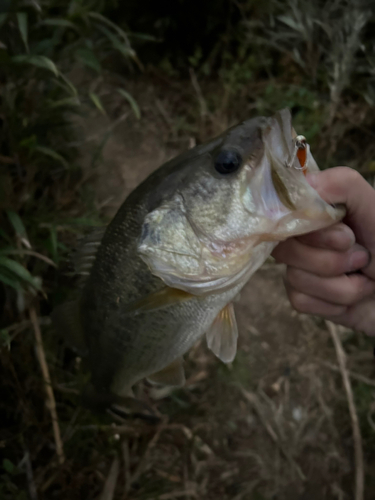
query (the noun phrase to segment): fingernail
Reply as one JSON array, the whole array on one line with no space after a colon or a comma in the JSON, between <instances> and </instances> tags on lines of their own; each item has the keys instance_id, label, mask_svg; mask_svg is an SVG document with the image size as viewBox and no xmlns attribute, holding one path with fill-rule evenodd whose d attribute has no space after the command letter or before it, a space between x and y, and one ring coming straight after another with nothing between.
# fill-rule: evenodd
<instances>
[{"instance_id":1,"label":"fingernail","mask_svg":"<svg viewBox=\"0 0 375 500\"><path fill-rule=\"evenodd\" d=\"M360 250L352 253L349 258L349 263L350 269L351 271L355 271L360 269L368 265L370 258L370 253L365 250Z\"/></svg>"}]
</instances>

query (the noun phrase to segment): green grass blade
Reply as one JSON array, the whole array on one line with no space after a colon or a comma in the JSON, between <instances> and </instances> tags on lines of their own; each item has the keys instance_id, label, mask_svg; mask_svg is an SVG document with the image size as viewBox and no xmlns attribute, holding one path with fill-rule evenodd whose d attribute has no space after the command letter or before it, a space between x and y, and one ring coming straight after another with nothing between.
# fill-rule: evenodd
<instances>
[{"instance_id":1,"label":"green grass blade","mask_svg":"<svg viewBox=\"0 0 375 500\"><path fill-rule=\"evenodd\" d=\"M60 73L60 76L63 81L64 85L64 87L66 87L74 97L78 97L78 92L76 88L73 84L64 74Z\"/></svg>"},{"instance_id":2,"label":"green grass blade","mask_svg":"<svg viewBox=\"0 0 375 500\"><path fill-rule=\"evenodd\" d=\"M118 88L117 90L119 94L123 96L129 103L137 119L140 119L141 115L140 109L137 103L133 97L126 91L124 89Z\"/></svg>"},{"instance_id":3,"label":"green grass blade","mask_svg":"<svg viewBox=\"0 0 375 500\"><path fill-rule=\"evenodd\" d=\"M54 62L50 59L44 56L35 55L31 56L25 55L18 56L12 57L12 61L16 63L24 63L33 65L37 67L43 68L53 72L56 77L59 76L59 72Z\"/></svg>"},{"instance_id":4,"label":"green grass blade","mask_svg":"<svg viewBox=\"0 0 375 500\"><path fill-rule=\"evenodd\" d=\"M18 25L22 39L25 45L27 52L29 52L28 43L28 18L26 13L17 13L16 15L17 17Z\"/></svg>"},{"instance_id":5,"label":"green grass blade","mask_svg":"<svg viewBox=\"0 0 375 500\"><path fill-rule=\"evenodd\" d=\"M31 285L35 288L40 290L40 286L37 281L29 272L26 268L16 261L14 260L0 255L0 269L3 268L3 275L5 275L4 270L12 274L16 277L25 282Z\"/></svg>"},{"instance_id":6,"label":"green grass blade","mask_svg":"<svg viewBox=\"0 0 375 500\"><path fill-rule=\"evenodd\" d=\"M0 27L2 26L7 18L8 14L7 13L3 13L1 14L0 15Z\"/></svg>"},{"instance_id":7,"label":"green grass blade","mask_svg":"<svg viewBox=\"0 0 375 500\"><path fill-rule=\"evenodd\" d=\"M40 24L44 25L53 26L72 29L79 33L79 30L77 26L72 22L68 20L64 19L46 19L40 22Z\"/></svg>"},{"instance_id":8,"label":"green grass blade","mask_svg":"<svg viewBox=\"0 0 375 500\"><path fill-rule=\"evenodd\" d=\"M130 45L128 37L126 33L117 25L104 16L96 12L91 12L87 15L92 18L96 19L109 26L117 32L124 40L130 49Z\"/></svg>"},{"instance_id":9,"label":"green grass blade","mask_svg":"<svg viewBox=\"0 0 375 500\"><path fill-rule=\"evenodd\" d=\"M20 290L21 288L20 282L16 280L13 278L11 278L5 274L2 273L0 267L0 281L4 284L9 286L17 290Z\"/></svg>"},{"instance_id":10,"label":"green grass blade","mask_svg":"<svg viewBox=\"0 0 375 500\"><path fill-rule=\"evenodd\" d=\"M47 156L51 157L59 162L68 170L69 166L66 160L58 153L50 148L45 147L41 146L36 146L35 150L40 152Z\"/></svg>"},{"instance_id":11,"label":"green grass blade","mask_svg":"<svg viewBox=\"0 0 375 500\"><path fill-rule=\"evenodd\" d=\"M125 56L134 59L136 55L135 51L131 48L129 44L123 43L118 37L118 36L112 33L104 26L100 26L99 29L105 34L112 44L113 48L117 50Z\"/></svg>"},{"instance_id":12,"label":"green grass blade","mask_svg":"<svg viewBox=\"0 0 375 500\"><path fill-rule=\"evenodd\" d=\"M11 244L13 243L12 240L1 227L0 229L0 236L6 241Z\"/></svg>"},{"instance_id":13,"label":"green grass blade","mask_svg":"<svg viewBox=\"0 0 375 500\"><path fill-rule=\"evenodd\" d=\"M70 107L75 107L80 106L80 102L78 98L79 97L69 97L55 101L52 100L48 102L48 106L51 108Z\"/></svg>"},{"instance_id":14,"label":"green grass blade","mask_svg":"<svg viewBox=\"0 0 375 500\"><path fill-rule=\"evenodd\" d=\"M81 48L77 50L75 54L77 59L85 65L98 73L100 73L102 69L99 61L94 53L94 52L87 48Z\"/></svg>"},{"instance_id":15,"label":"green grass blade","mask_svg":"<svg viewBox=\"0 0 375 500\"><path fill-rule=\"evenodd\" d=\"M7 214L8 218L14 229L17 235L21 238L28 240L28 238L26 230L21 218L20 218L18 214L12 210L7 210Z\"/></svg>"},{"instance_id":16,"label":"green grass blade","mask_svg":"<svg viewBox=\"0 0 375 500\"><path fill-rule=\"evenodd\" d=\"M56 227L54 226L50 228L50 240L51 248L52 260L57 263L58 261L58 244Z\"/></svg>"},{"instance_id":17,"label":"green grass blade","mask_svg":"<svg viewBox=\"0 0 375 500\"><path fill-rule=\"evenodd\" d=\"M106 113L100 99L96 93L90 92L89 95L90 98L96 107L102 114L106 115Z\"/></svg>"}]
</instances>

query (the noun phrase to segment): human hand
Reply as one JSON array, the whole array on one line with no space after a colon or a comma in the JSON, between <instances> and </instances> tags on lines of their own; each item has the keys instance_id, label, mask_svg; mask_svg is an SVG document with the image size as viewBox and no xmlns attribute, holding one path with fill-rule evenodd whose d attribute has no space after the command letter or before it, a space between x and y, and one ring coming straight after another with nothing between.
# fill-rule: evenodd
<instances>
[{"instance_id":1,"label":"human hand","mask_svg":"<svg viewBox=\"0 0 375 500\"><path fill-rule=\"evenodd\" d=\"M338 167L307 176L309 182L325 201L331 204L345 204L348 211L344 221L324 229L298 237L291 238L279 244L272 253L276 261L287 265L285 284L289 299L293 307L300 312L321 316L334 322L351 328L363 331L369 335L375 335L375 191L362 177L358 172L346 167Z\"/></svg>"}]
</instances>

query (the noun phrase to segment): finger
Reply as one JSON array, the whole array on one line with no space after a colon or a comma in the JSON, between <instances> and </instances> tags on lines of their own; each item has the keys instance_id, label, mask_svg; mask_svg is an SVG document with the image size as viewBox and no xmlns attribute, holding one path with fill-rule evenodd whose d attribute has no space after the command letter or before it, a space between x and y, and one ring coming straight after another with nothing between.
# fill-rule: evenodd
<instances>
[{"instance_id":1,"label":"finger","mask_svg":"<svg viewBox=\"0 0 375 500\"><path fill-rule=\"evenodd\" d=\"M348 307L344 314L338 316L328 317L327 318L334 322L363 332L370 336L375 336L375 296L371 296L366 298L354 306Z\"/></svg>"},{"instance_id":2,"label":"finger","mask_svg":"<svg viewBox=\"0 0 375 500\"><path fill-rule=\"evenodd\" d=\"M375 191L358 172L347 167L337 167L321 172L307 175L307 179L310 184L319 194L324 200L331 204L345 204L347 208L347 215L345 219L353 230L359 243L370 250L373 257L372 261L364 272L370 277L375 279L375 233L374 229L375 217Z\"/></svg>"},{"instance_id":3,"label":"finger","mask_svg":"<svg viewBox=\"0 0 375 500\"><path fill-rule=\"evenodd\" d=\"M338 223L327 228L297 237L297 240L306 245L321 248L332 249L338 251L345 251L355 244L355 236L352 230L346 224Z\"/></svg>"},{"instance_id":4,"label":"finger","mask_svg":"<svg viewBox=\"0 0 375 500\"><path fill-rule=\"evenodd\" d=\"M331 250L315 248L301 243L296 238L292 238L279 244L275 249L272 254L276 261L294 267L322 276L330 277L331 276L337 276L358 270L367 265L369 261L369 252L357 244L353 245L347 252L339 252Z\"/></svg>"},{"instance_id":5,"label":"finger","mask_svg":"<svg viewBox=\"0 0 375 500\"><path fill-rule=\"evenodd\" d=\"M375 281L371 280L362 274L353 274L327 278L318 276L314 274L292 267L288 267L286 275L286 281L292 288L300 292L331 303L336 304L349 306L357 303L375 292Z\"/></svg>"},{"instance_id":6,"label":"finger","mask_svg":"<svg viewBox=\"0 0 375 500\"><path fill-rule=\"evenodd\" d=\"M310 314L327 317L335 317L340 316L345 314L347 308L345 306L334 304L328 302L311 296L298 291L291 287L287 283L285 284L289 300L293 308L299 312L307 314Z\"/></svg>"}]
</instances>

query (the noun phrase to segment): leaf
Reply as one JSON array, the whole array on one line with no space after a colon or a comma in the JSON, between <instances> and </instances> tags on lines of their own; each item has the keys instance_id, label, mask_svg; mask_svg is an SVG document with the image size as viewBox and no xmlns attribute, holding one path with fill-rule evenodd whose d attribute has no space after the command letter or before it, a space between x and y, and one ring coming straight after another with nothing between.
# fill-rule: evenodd
<instances>
[{"instance_id":1,"label":"leaf","mask_svg":"<svg viewBox=\"0 0 375 500\"><path fill-rule=\"evenodd\" d=\"M12 474L15 468L15 467L13 463L8 459L3 459L3 464L2 462L3 467L6 472Z\"/></svg>"},{"instance_id":2,"label":"leaf","mask_svg":"<svg viewBox=\"0 0 375 500\"><path fill-rule=\"evenodd\" d=\"M106 27L102 26L99 26L100 30L104 33L111 42L114 48L116 49L126 57L129 57L134 59L136 55L135 51L128 45L130 44L125 44L114 34L109 31Z\"/></svg>"},{"instance_id":3,"label":"leaf","mask_svg":"<svg viewBox=\"0 0 375 500\"><path fill-rule=\"evenodd\" d=\"M10 350L11 344L11 338L7 330L5 329L1 330L0 331L0 345L7 348L9 350ZM4 467L4 463L3 461L3 465ZM6 469L5 466L4 469Z\"/></svg>"},{"instance_id":4,"label":"leaf","mask_svg":"<svg viewBox=\"0 0 375 500\"><path fill-rule=\"evenodd\" d=\"M69 97L55 101L52 101L52 100L48 102L49 107L52 108L75 106L79 106L81 104L78 98L79 97Z\"/></svg>"},{"instance_id":5,"label":"leaf","mask_svg":"<svg viewBox=\"0 0 375 500\"><path fill-rule=\"evenodd\" d=\"M26 268L16 261L12 259L2 256L0 256L0 269L2 266L3 270L4 270L9 272L14 275L21 280L31 285L35 288L40 290L40 285L37 281L29 272Z\"/></svg>"},{"instance_id":6,"label":"leaf","mask_svg":"<svg viewBox=\"0 0 375 500\"><path fill-rule=\"evenodd\" d=\"M9 243L12 243L12 240L11 239L1 227L0 230L0 236Z\"/></svg>"},{"instance_id":7,"label":"leaf","mask_svg":"<svg viewBox=\"0 0 375 500\"><path fill-rule=\"evenodd\" d=\"M140 33L136 33L132 32L133 33L129 34L129 37L133 38L137 38L143 40L154 42L161 42L161 39L158 38L152 35L144 34Z\"/></svg>"},{"instance_id":8,"label":"leaf","mask_svg":"<svg viewBox=\"0 0 375 500\"><path fill-rule=\"evenodd\" d=\"M27 148L31 150L34 149L37 143L37 138L35 134L25 138L19 142L18 146L21 148Z\"/></svg>"},{"instance_id":9,"label":"leaf","mask_svg":"<svg viewBox=\"0 0 375 500\"><path fill-rule=\"evenodd\" d=\"M140 109L137 103L133 97L126 91L124 89L118 88L117 90L119 94L123 96L129 103L137 119L140 119L141 115Z\"/></svg>"},{"instance_id":10,"label":"leaf","mask_svg":"<svg viewBox=\"0 0 375 500\"><path fill-rule=\"evenodd\" d=\"M88 15L93 18L99 20L112 28L122 37L129 47L130 47L130 45L127 34L117 25L104 16L96 12L90 12Z\"/></svg>"},{"instance_id":11,"label":"leaf","mask_svg":"<svg viewBox=\"0 0 375 500\"><path fill-rule=\"evenodd\" d=\"M7 215L16 233L19 238L22 238L28 241L28 238L26 230L22 220L17 213L11 210L7 210Z\"/></svg>"},{"instance_id":12,"label":"leaf","mask_svg":"<svg viewBox=\"0 0 375 500\"><path fill-rule=\"evenodd\" d=\"M29 51L28 44L28 18L26 13L17 13L16 15L17 17L18 25L21 35L23 41L25 45L27 52Z\"/></svg>"},{"instance_id":13,"label":"leaf","mask_svg":"<svg viewBox=\"0 0 375 500\"><path fill-rule=\"evenodd\" d=\"M106 115L106 113L103 107L99 97L95 93L91 92L90 91L89 96L90 98L99 111L105 115Z\"/></svg>"},{"instance_id":14,"label":"leaf","mask_svg":"<svg viewBox=\"0 0 375 500\"><path fill-rule=\"evenodd\" d=\"M51 248L52 258L54 262L58 262L58 244L56 227L54 226L50 228L50 238Z\"/></svg>"},{"instance_id":15,"label":"leaf","mask_svg":"<svg viewBox=\"0 0 375 500\"><path fill-rule=\"evenodd\" d=\"M303 33L304 29L301 25L297 23L294 19L289 16L283 15L281 15L277 17L279 20L294 30L298 32Z\"/></svg>"},{"instance_id":16,"label":"leaf","mask_svg":"<svg viewBox=\"0 0 375 500\"><path fill-rule=\"evenodd\" d=\"M35 66L43 68L53 72L57 78L59 76L59 72L56 66L52 60L44 56L35 55L31 56L27 55L22 55L18 56L12 57L12 61L19 63L24 63L31 64Z\"/></svg>"},{"instance_id":17,"label":"leaf","mask_svg":"<svg viewBox=\"0 0 375 500\"><path fill-rule=\"evenodd\" d=\"M35 147L35 151L38 151L45 155L50 157L60 162L64 167L68 169L70 167L69 166L66 160L60 154L53 150L47 147L39 146Z\"/></svg>"},{"instance_id":18,"label":"leaf","mask_svg":"<svg viewBox=\"0 0 375 500\"><path fill-rule=\"evenodd\" d=\"M10 277L2 273L0 268L0 281L6 285L10 286L15 289L19 291L21 287L19 281L15 280L14 278L10 278Z\"/></svg>"},{"instance_id":19,"label":"leaf","mask_svg":"<svg viewBox=\"0 0 375 500\"><path fill-rule=\"evenodd\" d=\"M64 83L65 83L65 87L67 87L70 91L73 96L78 97L78 92L76 88L72 83L65 75L61 73L60 76Z\"/></svg>"},{"instance_id":20,"label":"leaf","mask_svg":"<svg viewBox=\"0 0 375 500\"><path fill-rule=\"evenodd\" d=\"M0 14L0 28L3 25L8 15L7 13L4 13Z\"/></svg>"},{"instance_id":21,"label":"leaf","mask_svg":"<svg viewBox=\"0 0 375 500\"><path fill-rule=\"evenodd\" d=\"M75 24L68 20L64 19L48 19L41 21L41 23L40 24L59 27L68 28L74 29L75 31L79 32L78 28Z\"/></svg>"},{"instance_id":22,"label":"leaf","mask_svg":"<svg viewBox=\"0 0 375 500\"><path fill-rule=\"evenodd\" d=\"M101 72L101 65L94 52L87 48L81 48L76 51L76 55L77 59L87 66L99 73Z\"/></svg>"}]
</instances>

